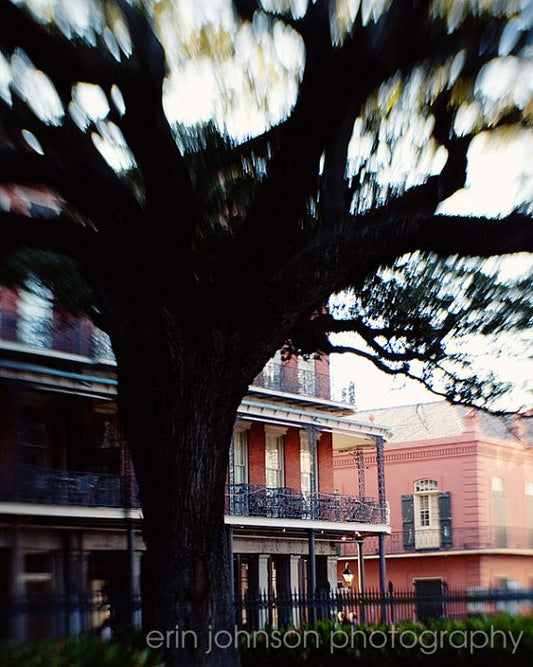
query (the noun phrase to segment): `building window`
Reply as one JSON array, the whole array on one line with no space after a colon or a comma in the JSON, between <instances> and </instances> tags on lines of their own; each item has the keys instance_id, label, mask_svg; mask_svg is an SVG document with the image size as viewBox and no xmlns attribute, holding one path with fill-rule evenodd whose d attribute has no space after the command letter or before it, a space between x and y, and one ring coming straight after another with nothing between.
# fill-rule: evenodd
<instances>
[{"instance_id":1,"label":"building window","mask_svg":"<svg viewBox=\"0 0 533 667\"><path fill-rule=\"evenodd\" d=\"M300 394L310 396L316 396L316 380L315 359L312 357L308 359L300 358L298 360L298 390Z\"/></svg>"},{"instance_id":2,"label":"building window","mask_svg":"<svg viewBox=\"0 0 533 667\"><path fill-rule=\"evenodd\" d=\"M269 488L280 488L284 486L284 436L279 434L266 432L265 467L266 486Z\"/></svg>"},{"instance_id":3,"label":"building window","mask_svg":"<svg viewBox=\"0 0 533 667\"><path fill-rule=\"evenodd\" d=\"M498 477L492 477L491 482L491 496L492 504L493 526L493 542L495 547L504 547L507 545L506 524L506 510L505 505L504 482L502 478Z\"/></svg>"},{"instance_id":4,"label":"building window","mask_svg":"<svg viewBox=\"0 0 533 667\"><path fill-rule=\"evenodd\" d=\"M52 333L53 311L52 293L36 278L32 277L26 281L26 288L20 290L19 295L18 310L17 335L20 342L33 347L42 348L50 348L52 343Z\"/></svg>"},{"instance_id":5,"label":"building window","mask_svg":"<svg viewBox=\"0 0 533 667\"><path fill-rule=\"evenodd\" d=\"M533 549L533 483L525 483L526 508L525 506L526 516L527 535L528 547Z\"/></svg>"},{"instance_id":6,"label":"building window","mask_svg":"<svg viewBox=\"0 0 533 667\"><path fill-rule=\"evenodd\" d=\"M25 464L43 467L48 464L48 428L45 410L41 408L32 406L25 406L22 411L23 432L22 449L22 462Z\"/></svg>"},{"instance_id":7,"label":"building window","mask_svg":"<svg viewBox=\"0 0 533 667\"><path fill-rule=\"evenodd\" d=\"M415 524L415 548L420 549L435 548L440 546L439 516L438 509L438 483L434 480L425 479L416 482L414 486Z\"/></svg>"},{"instance_id":8,"label":"building window","mask_svg":"<svg viewBox=\"0 0 533 667\"><path fill-rule=\"evenodd\" d=\"M236 431L234 435L233 446L233 464L234 468L233 473L233 480L235 484L248 484L248 431Z\"/></svg>"},{"instance_id":9,"label":"building window","mask_svg":"<svg viewBox=\"0 0 533 667\"><path fill-rule=\"evenodd\" d=\"M120 442L118 430L117 416L113 413L96 412L94 416L95 424L95 447L101 449L112 449L120 447Z\"/></svg>"},{"instance_id":10,"label":"building window","mask_svg":"<svg viewBox=\"0 0 533 667\"><path fill-rule=\"evenodd\" d=\"M431 498L427 495L418 497L419 509L419 527L430 527L431 524L430 519L430 504L429 499Z\"/></svg>"},{"instance_id":11,"label":"building window","mask_svg":"<svg viewBox=\"0 0 533 667\"><path fill-rule=\"evenodd\" d=\"M268 361L263 370L263 385L265 389L277 390L280 391L284 390L283 381L283 369L281 352L277 351L275 355Z\"/></svg>"},{"instance_id":12,"label":"building window","mask_svg":"<svg viewBox=\"0 0 533 667\"><path fill-rule=\"evenodd\" d=\"M308 435L305 431L300 431L300 463L301 485L301 491L305 499L307 499L316 492L317 480L313 478L313 473L317 470L316 457L316 451L314 454L314 462Z\"/></svg>"},{"instance_id":13,"label":"building window","mask_svg":"<svg viewBox=\"0 0 533 667\"><path fill-rule=\"evenodd\" d=\"M437 480L423 479L414 483L414 494L402 496L402 517L404 549L432 549L452 546L451 513L451 498L449 492L439 492Z\"/></svg>"}]
</instances>

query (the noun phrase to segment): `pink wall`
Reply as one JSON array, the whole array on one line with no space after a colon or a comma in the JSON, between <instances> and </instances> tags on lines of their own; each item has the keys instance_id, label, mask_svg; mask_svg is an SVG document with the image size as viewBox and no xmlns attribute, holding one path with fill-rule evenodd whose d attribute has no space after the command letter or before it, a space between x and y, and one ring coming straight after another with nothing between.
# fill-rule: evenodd
<instances>
[{"instance_id":1,"label":"pink wall","mask_svg":"<svg viewBox=\"0 0 533 667\"><path fill-rule=\"evenodd\" d=\"M533 483L533 446L510 437L505 439L490 438L482 434L476 424L465 421L465 430L460 435L413 442L387 443L385 447L385 468L386 496L390 506L392 532L397 533L396 552L402 548L402 520L401 497L413 493L415 481L423 479L437 480L439 491L448 491L451 495L453 546L450 551L414 552L408 556L392 555L387 558L387 578L400 588L409 588L416 577L442 577L451 588L465 588L473 586L493 586L501 576L529 587L533 584L533 544L531 540L533 521L527 510L533 502L526 494L526 484ZM336 488L342 493L358 495L357 472L352 455L337 455L334 459L334 478ZM500 549L494 539L495 514L492 496L492 480L496 477L503 479L507 543ZM366 496L377 498L376 454L369 449L365 455ZM377 558L366 558L366 582L369 587L378 587L379 581ZM478 550L473 549L469 538L475 535L478 540ZM344 555L339 562L339 576L346 559ZM489 540L482 550L482 540Z\"/></svg>"},{"instance_id":2,"label":"pink wall","mask_svg":"<svg viewBox=\"0 0 533 667\"><path fill-rule=\"evenodd\" d=\"M438 482L439 491L451 492L452 522L453 527L490 526L494 521L491 503L491 484L493 476L503 478L506 509L506 524L510 527L525 530L528 526L526 514L525 484L533 482L533 447L515 442L485 438L481 440L472 434L466 433L455 437L434 439L423 442L391 443L385 445L385 472L386 496L390 505L392 530L400 531L402 527L401 510L401 495L413 493L414 482L421 479L432 479ZM334 456L334 479L336 488L342 493L356 495L358 491L357 471L351 455ZM367 496L378 497L376 455L369 451L365 456L365 479Z\"/></svg>"}]
</instances>

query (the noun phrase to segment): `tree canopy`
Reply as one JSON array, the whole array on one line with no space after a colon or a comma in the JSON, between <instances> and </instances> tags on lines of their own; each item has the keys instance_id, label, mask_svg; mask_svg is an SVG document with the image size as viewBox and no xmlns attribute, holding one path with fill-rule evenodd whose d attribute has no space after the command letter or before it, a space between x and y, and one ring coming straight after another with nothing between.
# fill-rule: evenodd
<instances>
[{"instance_id":1,"label":"tree canopy","mask_svg":"<svg viewBox=\"0 0 533 667\"><path fill-rule=\"evenodd\" d=\"M531 305L525 275L511 287L474 262L454 261L449 257L486 256L531 250L531 183L523 172L520 190L496 214L460 213L453 196L470 191L469 162L476 140L500 146L531 142L531 13L525 3L458 2L246 1L205 3L171 2L13 2L1 1L1 136L0 179L7 187L36 186L54 193L57 206L33 212L2 208L2 250L41 249L74 259L95 293L91 313L112 333L106 285L118 277L135 291L165 290L184 312L204 306L212 323L247 306L246 334L239 335L240 350L271 334L273 321L285 321L272 345L305 353L335 351L327 332L355 331L364 345L356 350L384 370L412 375L451 398L483 402L505 387L460 371L461 354L450 352L446 343L460 332L490 333L531 329ZM351 289L351 306L316 317L316 311L332 293ZM50 280L73 269L72 263L42 274ZM137 266L150 266L139 286Z\"/></svg>"},{"instance_id":2,"label":"tree canopy","mask_svg":"<svg viewBox=\"0 0 533 667\"><path fill-rule=\"evenodd\" d=\"M453 400L486 404L502 390L495 378L474 376L463 337L495 335L505 342L511 329L527 336L533 323L529 272L506 279L487 258L533 251L531 174L525 161L532 148L531 5L521 0L120 0L0 0L0 252L4 258L3 279L20 278L34 269L70 307L88 311L110 336L117 361L119 406L140 489L151 598L150 627L181 628L232 627L228 542L224 527L224 494L230 441L238 406L249 384L277 349L300 355L348 350L329 334L353 332L359 337L354 349L385 371L417 377ZM229 657L198 652L189 664L230 664ZM487 190L473 203L481 178L499 198L497 209L489 210ZM496 167L479 175L491 155Z\"/></svg>"}]
</instances>

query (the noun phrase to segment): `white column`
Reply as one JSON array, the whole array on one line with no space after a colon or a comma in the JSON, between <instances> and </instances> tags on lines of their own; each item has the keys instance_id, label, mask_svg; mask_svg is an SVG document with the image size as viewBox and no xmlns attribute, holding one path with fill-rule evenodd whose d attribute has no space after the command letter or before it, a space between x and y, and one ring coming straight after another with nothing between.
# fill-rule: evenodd
<instances>
[{"instance_id":1,"label":"white column","mask_svg":"<svg viewBox=\"0 0 533 667\"><path fill-rule=\"evenodd\" d=\"M142 551L135 551L133 558L133 576L132 578L134 586L133 591L132 591L135 603L140 603L141 597L141 569ZM133 627L139 630L142 626L142 614L140 607L133 612Z\"/></svg>"},{"instance_id":2,"label":"white column","mask_svg":"<svg viewBox=\"0 0 533 667\"><path fill-rule=\"evenodd\" d=\"M269 556L265 554L258 554L258 582L259 598L261 602L264 598L265 600L269 590ZM258 625L260 629L265 626L268 618L268 610L265 608L259 608L258 613Z\"/></svg>"},{"instance_id":3,"label":"white column","mask_svg":"<svg viewBox=\"0 0 533 667\"><path fill-rule=\"evenodd\" d=\"M330 588L331 592L335 593L337 589L337 556L327 556L327 578Z\"/></svg>"},{"instance_id":4,"label":"white column","mask_svg":"<svg viewBox=\"0 0 533 667\"><path fill-rule=\"evenodd\" d=\"M292 595L299 596L300 592L300 562L301 556L297 555L289 555L289 562L290 586L290 591ZM300 627L301 622L300 613L300 609L298 605L294 605L291 610L291 616L293 624L296 628Z\"/></svg>"}]
</instances>

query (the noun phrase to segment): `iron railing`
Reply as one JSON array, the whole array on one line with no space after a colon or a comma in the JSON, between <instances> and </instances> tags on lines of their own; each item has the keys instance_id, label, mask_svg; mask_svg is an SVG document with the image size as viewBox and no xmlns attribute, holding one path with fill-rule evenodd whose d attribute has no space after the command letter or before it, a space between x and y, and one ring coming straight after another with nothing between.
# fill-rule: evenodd
<instances>
[{"instance_id":1,"label":"iron railing","mask_svg":"<svg viewBox=\"0 0 533 667\"><path fill-rule=\"evenodd\" d=\"M0 501L88 507L121 507L126 506L139 507L137 484L123 475L100 472L78 472L67 470L56 470L21 464L17 465L0 465ZM226 515L237 516L318 520L332 522L356 522L372 524L388 523L388 507L382 507L374 499L319 493L309 496L291 488L272 488L243 484L233 484L226 487Z\"/></svg>"},{"instance_id":2,"label":"iron railing","mask_svg":"<svg viewBox=\"0 0 533 667\"><path fill-rule=\"evenodd\" d=\"M45 349L85 356L95 360L108 361L114 360L114 356L109 338L104 332L94 326L91 321L85 318L62 317L46 316L22 316L15 310L3 308L0 311L0 340L20 343L36 350Z\"/></svg>"},{"instance_id":3,"label":"iron railing","mask_svg":"<svg viewBox=\"0 0 533 667\"><path fill-rule=\"evenodd\" d=\"M533 549L533 529L508 526L491 526L456 527L451 529L451 537L443 544L438 535L432 547L424 543L424 548L417 548L417 542L411 546L406 546L404 542L404 536L402 532L394 532L384 536L385 553L391 555L406 553L425 553L435 551L448 551L484 549ZM364 540L365 555L379 554L379 543L377 538L371 537ZM345 556L356 555L356 548L354 544L345 544L343 550Z\"/></svg>"},{"instance_id":4,"label":"iron railing","mask_svg":"<svg viewBox=\"0 0 533 667\"><path fill-rule=\"evenodd\" d=\"M329 374L314 371L305 369L300 369L296 366L269 362L258 376L257 375L251 385L275 391L320 398L330 399L330 378Z\"/></svg>"},{"instance_id":5,"label":"iron railing","mask_svg":"<svg viewBox=\"0 0 533 667\"><path fill-rule=\"evenodd\" d=\"M4 307L0 311L0 340L20 343L36 350L45 349L85 356L98 361L114 361L114 356L109 337L87 318L63 317L51 312L44 315L21 315L16 310ZM252 382L253 386L281 392L331 400L353 405L355 401L355 391L353 383L349 386L337 385L329 374L301 368L292 365L269 362L263 370Z\"/></svg>"},{"instance_id":6,"label":"iron railing","mask_svg":"<svg viewBox=\"0 0 533 667\"><path fill-rule=\"evenodd\" d=\"M318 493L308 495L290 488L270 488L263 486L244 484L229 484L226 488L226 514L237 516L316 520L332 522L356 522L372 524L386 524L388 520L388 506L382 506L374 499L340 495L336 493L332 494Z\"/></svg>"},{"instance_id":7,"label":"iron railing","mask_svg":"<svg viewBox=\"0 0 533 667\"><path fill-rule=\"evenodd\" d=\"M318 619L329 620L335 624L348 623L353 626L364 624L372 626L382 623L392 624L404 621L426 622L432 619L460 620L477 616L493 616L503 613L514 615L530 615L533 611L533 589L475 588L464 590L450 590L443 584L440 590L432 593L423 593L412 590L391 590L384 594L376 590L360 592L349 590L330 591L324 590L311 595L304 592L270 593L247 590L245 594L234 598L235 627L249 631L259 630L268 627L278 628L285 627L305 628ZM107 623L114 630L124 627L141 627L143 604L150 605L155 601L135 595L99 593L95 596L74 592L69 594L40 593L15 597L0 594L0 639L31 640L73 635L88 631L98 631Z\"/></svg>"},{"instance_id":8,"label":"iron railing","mask_svg":"<svg viewBox=\"0 0 533 667\"><path fill-rule=\"evenodd\" d=\"M99 472L76 472L68 470L56 470L27 465L1 465L0 470L0 501L72 506L117 508L127 506L139 506L136 484L121 475Z\"/></svg>"},{"instance_id":9,"label":"iron railing","mask_svg":"<svg viewBox=\"0 0 533 667\"><path fill-rule=\"evenodd\" d=\"M327 590L318 591L313 595L301 592L275 594L249 591L235 600L236 623L240 626L255 629L269 625L277 627L293 624L296 628L319 619L329 619L335 622L342 622L378 624L382 622L391 623L409 620L424 622L431 618L459 620L476 615L492 615L500 613L519 614L531 614L533 610L533 589L475 588L464 590L450 590L442 583L441 590L431 593L423 593L412 590L391 590L384 594L377 590L370 589L363 592L343 588L335 592Z\"/></svg>"}]
</instances>

